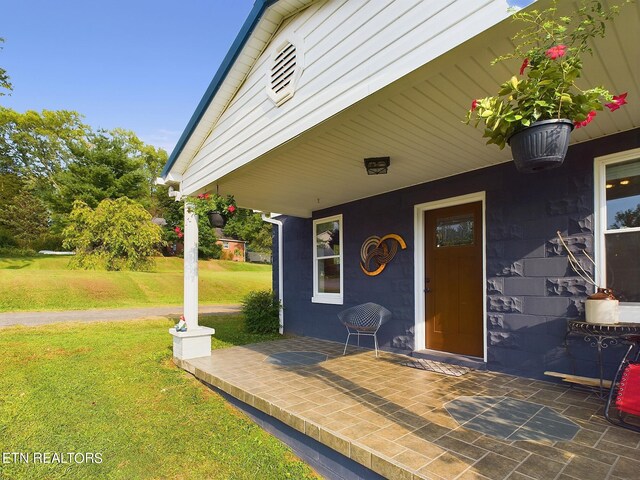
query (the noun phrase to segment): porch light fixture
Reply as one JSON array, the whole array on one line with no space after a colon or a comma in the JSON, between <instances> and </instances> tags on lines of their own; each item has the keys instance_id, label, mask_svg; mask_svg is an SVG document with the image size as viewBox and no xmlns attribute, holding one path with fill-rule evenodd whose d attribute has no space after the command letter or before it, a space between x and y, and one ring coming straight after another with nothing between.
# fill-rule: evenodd
<instances>
[{"instance_id":1,"label":"porch light fixture","mask_svg":"<svg viewBox=\"0 0 640 480\"><path fill-rule=\"evenodd\" d=\"M377 157L373 158L365 158L364 161L365 166L368 175L387 174L390 163L390 157Z\"/></svg>"}]
</instances>

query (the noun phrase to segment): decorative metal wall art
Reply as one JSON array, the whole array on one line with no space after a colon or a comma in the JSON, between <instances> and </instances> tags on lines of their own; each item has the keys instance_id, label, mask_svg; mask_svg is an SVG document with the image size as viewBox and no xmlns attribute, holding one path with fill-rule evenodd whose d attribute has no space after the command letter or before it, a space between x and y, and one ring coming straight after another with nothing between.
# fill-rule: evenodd
<instances>
[{"instance_id":1,"label":"decorative metal wall art","mask_svg":"<svg viewBox=\"0 0 640 480\"><path fill-rule=\"evenodd\" d=\"M361 261L360 265L363 272L369 276L375 276L381 273L389 262L394 258L398 249L398 245L402 249L406 249L406 244L402 237L396 234L388 234L382 237L372 236L367 238L362 245L361 250Z\"/></svg>"}]
</instances>

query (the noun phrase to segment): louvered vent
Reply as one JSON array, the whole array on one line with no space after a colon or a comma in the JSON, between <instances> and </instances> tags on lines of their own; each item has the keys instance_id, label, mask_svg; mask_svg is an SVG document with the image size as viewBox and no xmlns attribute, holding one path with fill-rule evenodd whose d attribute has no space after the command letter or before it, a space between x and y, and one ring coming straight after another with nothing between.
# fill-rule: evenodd
<instances>
[{"instance_id":1,"label":"louvered vent","mask_svg":"<svg viewBox=\"0 0 640 480\"><path fill-rule=\"evenodd\" d=\"M295 84L300 73L300 62L298 56L298 52L295 45L287 41L275 52L272 58L272 65L269 71L269 83L267 89L268 94L278 106L293 96Z\"/></svg>"}]
</instances>

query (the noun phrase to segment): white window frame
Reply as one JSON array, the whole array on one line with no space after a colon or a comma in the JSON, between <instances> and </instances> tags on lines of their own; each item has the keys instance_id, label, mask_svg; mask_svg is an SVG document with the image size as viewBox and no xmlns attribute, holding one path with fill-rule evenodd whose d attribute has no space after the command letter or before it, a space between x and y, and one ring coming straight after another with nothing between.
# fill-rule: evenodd
<instances>
[{"instance_id":1,"label":"white window frame","mask_svg":"<svg viewBox=\"0 0 640 480\"><path fill-rule=\"evenodd\" d=\"M337 304L342 305L344 292L344 265L343 258L344 254L343 235L343 231L344 227L342 214L312 220L313 221L312 243L313 251L313 296L311 300L314 303ZM318 258L316 240L316 226L322 223L333 222L336 221L339 223L339 237L340 251L339 255L322 257ZM318 260L325 258L339 258L340 264L340 293L324 293L318 291Z\"/></svg>"},{"instance_id":2,"label":"white window frame","mask_svg":"<svg viewBox=\"0 0 640 480\"><path fill-rule=\"evenodd\" d=\"M595 221L594 244L596 254L595 258L596 264L595 280L598 285L607 286L606 270L605 232L611 231L607 229L606 200L606 167L613 164L640 159L640 148L636 148L629 150L599 157L594 158L594 204ZM620 303L619 309L620 321L625 322L631 322L640 317L640 303L636 302L627 302L625 303ZM640 228L624 229L627 231L640 231Z\"/></svg>"}]
</instances>

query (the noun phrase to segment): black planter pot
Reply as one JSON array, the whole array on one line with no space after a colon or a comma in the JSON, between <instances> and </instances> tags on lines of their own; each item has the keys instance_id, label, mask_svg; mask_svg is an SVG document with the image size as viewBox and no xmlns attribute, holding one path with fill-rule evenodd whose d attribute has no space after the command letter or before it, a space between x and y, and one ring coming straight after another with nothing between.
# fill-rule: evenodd
<instances>
[{"instance_id":1,"label":"black planter pot","mask_svg":"<svg viewBox=\"0 0 640 480\"><path fill-rule=\"evenodd\" d=\"M222 228L226 225L226 221L225 217L218 212L216 211L210 211L206 214L208 215L209 222L212 228Z\"/></svg>"},{"instance_id":2,"label":"black planter pot","mask_svg":"<svg viewBox=\"0 0 640 480\"><path fill-rule=\"evenodd\" d=\"M535 122L530 126L511 135L507 141L511 148L514 162L519 172L528 173L541 171L561 166L567 153L570 134L574 127L573 123L566 119L554 119Z\"/></svg>"}]
</instances>

